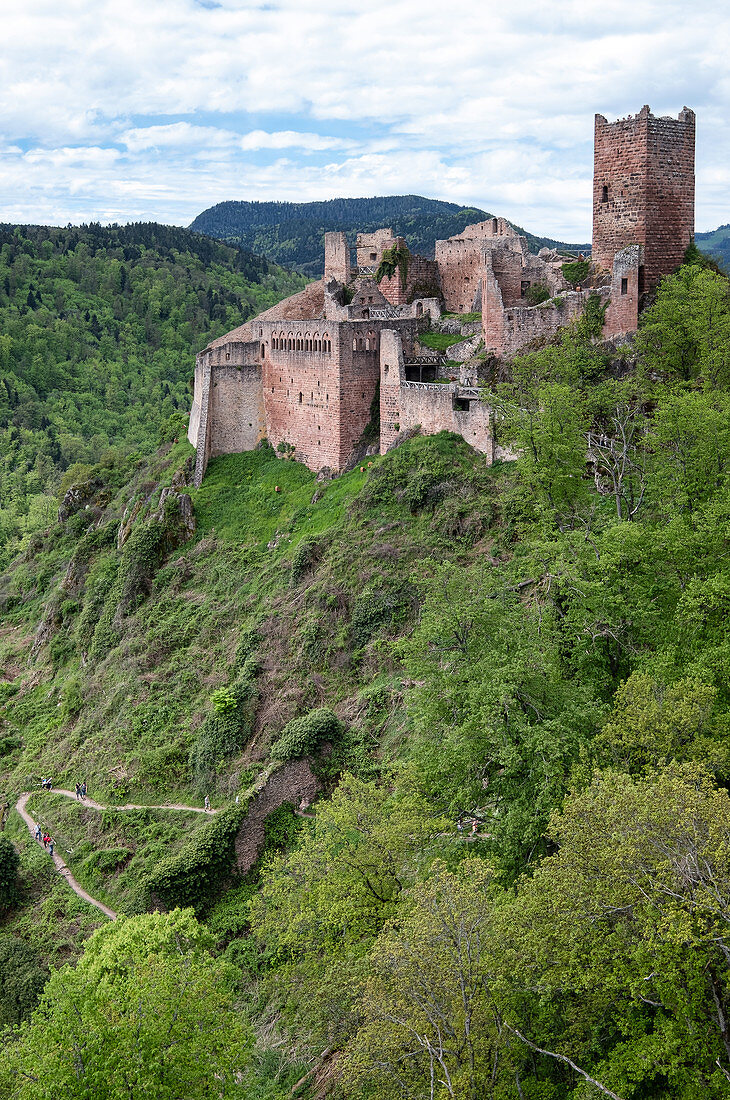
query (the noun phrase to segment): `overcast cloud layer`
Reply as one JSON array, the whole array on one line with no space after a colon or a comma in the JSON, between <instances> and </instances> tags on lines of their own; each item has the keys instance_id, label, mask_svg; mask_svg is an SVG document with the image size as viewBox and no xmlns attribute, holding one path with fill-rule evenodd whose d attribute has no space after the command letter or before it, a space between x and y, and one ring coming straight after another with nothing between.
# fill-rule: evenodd
<instances>
[{"instance_id":1,"label":"overcast cloud layer","mask_svg":"<svg viewBox=\"0 0 730 1100\"><path fill-rule=\"evenodd\" d=\"M413 193L481 207L541 234L572 241L590 240L593 116L596 111L611 119L635 113L647 102L656 114L677 114L685 103L697 112L697 227L700 231L730 221L730 78L727 65L730 21L725 2L697 0L691 11L685 0L528 0L517 7L497 0L355 0L349 11L344 0L29 0L4 13L0 65L0 221L46 223L147 220L187 225L203 208L228 199L303 201L336 197Z\"/></svg>"}]
</instances>

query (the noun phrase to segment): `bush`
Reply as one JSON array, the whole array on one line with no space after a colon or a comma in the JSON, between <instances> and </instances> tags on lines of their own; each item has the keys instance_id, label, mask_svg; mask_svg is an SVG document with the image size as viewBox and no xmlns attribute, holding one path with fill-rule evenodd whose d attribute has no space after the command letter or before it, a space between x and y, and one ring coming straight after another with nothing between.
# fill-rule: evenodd
<instances>
[{"instance_id":1,"label":"bush","mask_svg":"<svg viewBox=\"0 0 730 1100\"><path fill-rule=\"evenodd\" d=\"M303 538L297 547L292 560L290 582L292 586L296 585L317 562L320 556L320 545L318 540L309 538Z\"/></svg>"},{"instance_id":2,"label":"bush","mask_svg":"<svg viewBox=\"0 0 730 1100\"><path fill-rule=\"evenodd\" d=\"M314 751L318 745L327 740L335 741L341 736L342 726L336 715L328 708L319 708L292 720L286 724L279 738L272 746L270 753L272 759L283 761L307 755Z\"/></svg>"},{"instance_id":3,"label":"bush","mask_svg":"<svg viewBox=\"0 0 730 1100\"><path fill-rule=\"evenodd\" d=\"M234 806L220 813L198 830L179 852L160 861L144 880L146 893L158 896L168 908L193 906L198 914L211 905L231 877L235 856L235 839L246 815L246 806Z\"/></svg>"},{"instance_id":4,"label":"bush","mask_svg":"<svg viewBox=\"0 0 730 1100\"><path fill-rule=\"evenodd\" d=\"M377 633L384 627L388 627L405 622L418 603L417 589L407 581L379 588L366 588L356 599L352 616L352 644L355 649L360 649Z\"/></svg>"},{"instance_id":5,"label":"bush","mask_svg":"<svg viewBox=\"0 0 730 1100\"><path fill-rule=\"evenodd\" d=\"M528 288L526 294L526 298L529 304L534 306L550 299L551 295L550 289L544 283L535 283Z\"/></svg>"},{"instance_id":6,"label":"bush","mask_svg":"<svg viewBox=\"0 0 730 1100\"><path fill-rule=\"evenodd\" d=\"M561 269L564 279L574 287L583 283L586 279L590 270L590 261L585 260L581 261L570 262L562 264Z\"/></svg>"},{"instance_id":7,"label":"bush","mask_svg":"<svg viewBox=\"0 0 730 1100\"><path fill-rule=\"evenodd\" d=\"M15 735L10 735L0 738L0 758L8 755L12 752L21 747L22 743L19 737Z\"/></svg>"},{"instance_id":8,"label":"bush","mask_svg":"<svg viewBox=\"0 0 730 1100\"><path fill-rule=\"evenodd\" d=\"M16 1025L29 1018L32 1011L39 999L48 978L47 972L42 968L34 951L23 941L8 935L0 936L0 1021Z\"/></svg>"},{"instance_id":9,"label":"bush","mask_svg":"<svg viewBox=\"0 0 730 1100\"><path fill-rule=\"evenodd\" d=\"M211 698L214 710L205 719L199 729L189 755L189 766L192 778L200 793L206 794L215 783L218 770L224 761L241 750L252 734L258 695L255 679L258 668L257 658L251 654L245 661L240 677L231 685L218 689Z\"/></svg>"},{"instance_id":10,"label":"bush","mask_svg":"<svg viewBox=\"0 0 730 1100\"><path fill-rule=\"evenodd\" d=\"M10 840L4 835L0 835L0 909L9 909L17 902L19 894L18 881L18 873L20 862L19 855Z\"/></svg>"}]
</instances>

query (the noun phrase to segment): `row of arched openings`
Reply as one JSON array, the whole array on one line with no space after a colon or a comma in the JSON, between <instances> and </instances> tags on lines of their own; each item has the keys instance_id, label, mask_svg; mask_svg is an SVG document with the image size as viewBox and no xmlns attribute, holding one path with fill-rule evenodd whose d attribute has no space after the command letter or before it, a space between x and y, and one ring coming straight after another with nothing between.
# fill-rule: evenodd
<instances>
[{"instance_id":1,"label":"row of arched openings","mask_svg":"<svg viewBox=\"0 0 730 1100\"><path fill-rule=\"evenodd\" d=\"M271 340L272 350L289 351L301 351L315 353L330 354L332 350L332 343L327 333L321 335L317 333L312 334L306 333L302 336L282 332L273 335Z\"/></svg>"},{"instance_id":2,"label":"row of arched openings","mask_svg":"<svg viewBox=\"0 0 730 1100\"><path fill-rule=\"evenodd\" d=\"M352 347L354 351L377 351L377 340L374 331L369 331L365 337L354 337Z\"/></svg>"}]
</instances>

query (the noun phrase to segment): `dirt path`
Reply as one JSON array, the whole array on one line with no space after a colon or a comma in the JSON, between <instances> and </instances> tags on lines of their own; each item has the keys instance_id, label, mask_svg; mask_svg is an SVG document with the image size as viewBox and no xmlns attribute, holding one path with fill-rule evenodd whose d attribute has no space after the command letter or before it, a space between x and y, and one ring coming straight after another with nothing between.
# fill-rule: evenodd
<instances>
[{"instance_id":1,"label":"dirt path","mask_svg":"<svg viewBox=\"0 0 730 1100\"><path fill-rule=\"evenodd\" d=\"M46 793L56 794L75 800L94 809L102 811L110 808L120 810L149 809L178 810L212 815L219 811L179 804L143 805L129 804L110 807L102 805L87 797L82 800L77 798L75 792L57 788ZM57 870L67 882L73 891L81 898L97 908L112 920L116 920L117 916L116 912L88 894L73 876L61 856L54 851L52 859ZM29 799L41 791L23 792L17 801L15 807L21 817L25 822L32 838L35 839L36 822L27 811L26 806Z\"/></svg>"}]
</instances>

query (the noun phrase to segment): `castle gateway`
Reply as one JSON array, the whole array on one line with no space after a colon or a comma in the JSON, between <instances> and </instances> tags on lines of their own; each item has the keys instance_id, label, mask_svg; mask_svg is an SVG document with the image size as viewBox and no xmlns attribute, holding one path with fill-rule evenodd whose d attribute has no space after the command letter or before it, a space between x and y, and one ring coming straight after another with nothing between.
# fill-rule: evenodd
<instances>
[{"instance_id":1,"label":"castle gateway","mask_svg":"<svg viewBox=\"0 0 730 1100\"><path fill-rule=\"evenodd\" d=\"M589 295L598 295L606 305L604 337L621 337L636 331L642 298L679 265L694 234L694 113L685 107L676 118L655 118L646 105L638 114L609 124L601 114L595 117L592 261L587 279L577 286L565 279L564 256L547 249L531 255L525 239L505 220L497 217L471 226L449 240L436 242L434 260L409 253L406 242L387 229L357 236L355 265L344 233L325 234L325 277L210 344L197 357L188 438L197 450L195 484L201 484L209 457L253 449L264 437L313 469L343 470L372 415L375 398L379 391L380 449L383 454L402 431L418 426L428 435L446 429L458 432L491 462L496 455L490 410L478 397L476 364L469 364L468 350L462 365L450 363L446 379L438 355L419 346L419 334L446 312L480 314L480 347L490 358L507 359L551 337L584 310ZM534 288L547 300L534 305Z\"/></svg>"}]
</instances>

